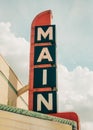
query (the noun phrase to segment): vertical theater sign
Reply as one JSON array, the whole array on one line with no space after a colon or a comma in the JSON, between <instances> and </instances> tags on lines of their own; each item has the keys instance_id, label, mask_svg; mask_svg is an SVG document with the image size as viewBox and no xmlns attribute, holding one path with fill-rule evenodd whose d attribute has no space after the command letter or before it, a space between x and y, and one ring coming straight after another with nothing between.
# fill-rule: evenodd
<instances>
[{"instance_id":1,"label":"vertical theater sign","mask_svg":"<svg viewBox=\"0 0 93 130\"><path fill-rule=\"evenodd\" d=\"M57 104L56 79L56 39L55 37L56 33L56 29L55 25L51 25L52 14L50 10L48 10L36 16L32 23L31 30L31 37L30 60L30 71L29 82L30 86L29 91L29 110L33 110L38 112L47 113L56 113L57 111Z\"/></svg>"},{"instance_id":2,"label":"vertical theater sign","mask_svg":"<svg viewBox=\"0 0 93 130\"><path fill-rule=\"evenodd\" d=\"M80 130L79 124L79 120L78 115L74 112L64 112L58 113L57 110L57 92L56 73L56 27L55 25L51 25L52 15L52 14L51 10L47 10L37 15L34 19L31 26L30 46L30 57L29 84L29 110L52 115L52 117L55 116L54 118L57 118L57 116L59 120L64 119L68 122L68 120L73 121L76 123L76 127L67 128L63 128L61 129L72 130Z\"/></svg>"}]
</instances>

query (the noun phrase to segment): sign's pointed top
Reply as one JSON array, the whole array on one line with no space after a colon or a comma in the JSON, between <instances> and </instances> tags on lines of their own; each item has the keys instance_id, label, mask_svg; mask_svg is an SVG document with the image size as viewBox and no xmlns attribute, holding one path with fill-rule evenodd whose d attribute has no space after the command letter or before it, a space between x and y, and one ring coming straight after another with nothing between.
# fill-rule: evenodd
<instances>
[{"instance_id":1,"label":"sign's pointed top","mask_svg":"<svg viewBox=\"0 0 93 130\"><path fill-rule=\"evenodd\" d=\"M44 11L38 14L34 19L32 23L32 26L36 26L37 24L37 26L44 25L50 25L51 24L52 16L52 11L51 10L47 10L45 11Z\"/></svg>"}]
</instances>

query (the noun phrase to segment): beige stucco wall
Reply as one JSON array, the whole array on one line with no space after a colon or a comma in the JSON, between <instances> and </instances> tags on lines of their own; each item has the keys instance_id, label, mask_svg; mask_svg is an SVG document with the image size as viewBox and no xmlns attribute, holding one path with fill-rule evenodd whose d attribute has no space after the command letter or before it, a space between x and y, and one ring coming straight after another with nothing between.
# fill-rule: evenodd
<instances>
[{"instance_id":1,"label":"beige stucco wall","mask_svg":"<svg viewBox=\"0 0 93 130\"><path fill-rule=\"evenodd\" d=\"M17 93L16 93L18 89L22 88L23 86L19 79L18 79L16 75L10 67L6 62L2 56L0 56L0 103L3 104L8 105L6 104L13 106L19 107L20 109L20 107L26 109L27 109L27 105L24 103L23 98L27 103L26 99L27 101L27 94L25 97L25 94L21 95L21 97L17 97Z\"/></svg>"},{"instance_id":2,"label":"beige stucco wall","mask_svg":"<svg viewBox=\"0 0 93 130\"><path fill-rule=\"evenodd\" d=\"M16 101L17 97L16 92L17 86L17 82L14 77L14 74L8 65L0 55L0 88L2 86L0 93L0 103L12 105L12 106L16 106Z\"/></svg>"},{"instance_id":3,"label":"beige stucco wall","mask_svg":"<svg viewBox=\"0 0 93 130\"><path fill-rule=\"evenodd\" d=\"M7 104L8 102L8 85L5 81L1 74L0 75L0 103L3 104Z\"/></svg>"},{"instance_id":4,"label":"beige stucco wall","mask_svg":"<svg viewBox=\"0 0 93 130\"><path fill-rule=\"evenodd\" d=\"M1 110L0 113L0 130L72 130L72 126L70 125L64 124L57 122L53 121L45 120L38 118L30 117L18 114L7 112Z\"/></svg>"}]
</instances>

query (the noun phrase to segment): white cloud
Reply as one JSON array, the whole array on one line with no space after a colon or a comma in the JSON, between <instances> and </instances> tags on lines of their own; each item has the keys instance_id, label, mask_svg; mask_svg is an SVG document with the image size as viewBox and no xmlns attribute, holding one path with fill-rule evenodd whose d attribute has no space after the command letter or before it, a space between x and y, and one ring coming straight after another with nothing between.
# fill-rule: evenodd
<instances>
[{"instance_id":1,"label":"white cloud","mask_svg":"<svg viewBox=\"0 0 93 130\"><path fill-rule=\"evenodd\" d=\"M19 78L20 78L23 83L27 83L28 78L27 78L29 63L29 44L24 38L20 37L16 37L14 33L12 32L11 31L11 24L9 23L2 23L4 22L0 23L0 53L6 60L15 72Z\"/></svg>"},{"instance_id":2,"label":"white cloud","mask_svg":"<svg viewBox=\"0 0 93 130\"><path fill-rule=\"evenodd\" d=\"M75 69L72 71L68 71L68 70L65 66L59 65L58 68L58 95L59 111L72 111L77 112L80 118L82 130L88 130L89 126L90 127L93 127L93 125L91 125L92 120L93 122L93 117L92 113L93 109L93 71L90 71L87 67L83 68L79 66ZM84 125L88 126L88 128L85 129Z\"/></svg>"},{"instance_id":3,"label":"white cloud","mask_svg":"<svg viewBox=\"0 0 93 130\"><path fill-rule=\"evenodd\" d=\"M93 121L91 122L86 122L82 123L82 125L81 130L92 130L93 126Z\"/></svg>"}]
</instances>

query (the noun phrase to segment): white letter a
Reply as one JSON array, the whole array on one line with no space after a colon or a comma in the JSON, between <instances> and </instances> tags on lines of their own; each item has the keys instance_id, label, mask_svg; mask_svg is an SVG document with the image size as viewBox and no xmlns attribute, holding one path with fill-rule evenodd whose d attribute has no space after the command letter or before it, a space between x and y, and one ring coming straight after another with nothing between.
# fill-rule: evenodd
<instances>
[{"instance_id":1,"label":"white letter a","mask_svg":"<svg viewBox=\"0 0 93 130\"><path fill-rule=\"evenodd\" d=\"M41 52L38 58L37 62L41 62L43 59L47 59L49 61L53 61L52 57L51 56L47 47L44 47Z\"/></svg>"}]
</instances>

